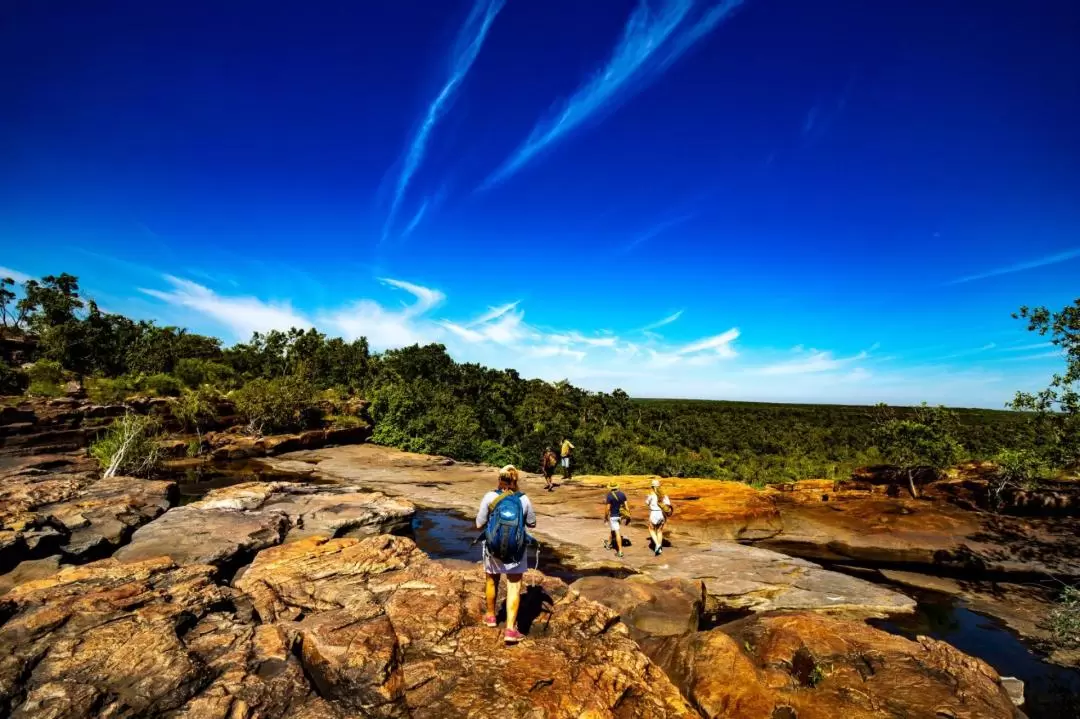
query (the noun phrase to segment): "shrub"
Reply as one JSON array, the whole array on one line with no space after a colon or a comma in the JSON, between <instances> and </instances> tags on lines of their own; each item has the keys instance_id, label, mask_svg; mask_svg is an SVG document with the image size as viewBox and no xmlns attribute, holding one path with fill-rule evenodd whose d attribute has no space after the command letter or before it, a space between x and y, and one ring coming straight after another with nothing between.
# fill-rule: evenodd
<instances>
[{"instance_id":1,"label":"shrub","mask_svg":"<svg viewBox=\"0 0 1080 719\"><path fill-rule=\"evenodd\" d=\"M996 510L1000 509L1003 501L1002 493L1008 489L1032 489L1037 486L1039 478L1045 475L1049 469L1043 460L1034 451L1024 450L1003 449L995 456L996 470L988 485L988 500L992 508Z\"/></svg>"},{"instance_id":2,"label":"shrub","mask_svg":"<svg viewBox=\"0 0 1080 719\"><path fill-rule=\"evenodd\" d=\"M62 394L63 370L59 362L48 360L38 360L26 372L29 379L28 393L35 396L54 397Z\"/></svg>"},{"instance_id":3,"label":"shrub","mask_svg":"<svg viewBox=\"0 0 1080 719\"><path fill-rule=\"evenodd\" d=\"M338 428L353 428L363 426L369 424L359 417L352 415L342 415L332 414L325 417L326 421L332 426Z\"/></svg>"},{"instance_id":4,"label":"shrub","mask_svg":"<svg viewBox=\"0 0 1080 719\"><path fill-rule=\"evenodd\" d=\"M129 377L122 376L114 379L98 377L88 379L85 384L86 391L90 400L98 404L120 404L137 392L136 387Z\"/></svg>"},{"instance_id":5,"label":"shrub","mask_svg":"<svg viewBox=\"0 0 1080 719\"><path fill-rule=\"evenodd\" d=\"M235 387L237 383L237 376L235 371L227 365L203 359L185 358L177 362L173 372L177 379L190 388L195 389L207 384L220 389L230 389Z\"/></svg>"},{"instance_id":6,"label":"shrub","mask_svg":"<svg viewBox=\"0 0 1080 719\"><path fill-rule=\"evenodd\" d=\"M184 388L182 383L175 377L171 375L163 373L157 373L141 379L140 385L142 389L160 397L175 397L180 395Z\"/></svg>"},{"instance_id":7,"label":"shrub","mask_svg":"<svg viewBox=\"0 0 1080 719\"><path fill-rule=\"evenodd\" d=\"M93 443L90 450L91 454L99 463L104 470L103 477L110 477L120 474L136 476L146 476L157 467L160 458L159 454L160 450L158 442L159 426L154 418L131 413L127 413L113 424L102 438Z\"/></svg>"},{"instance_id":8,"label":"shrub","mask_svg":"<svg viewBox=\"0 0 1080 719\"><path fill-rule=\"evenodd\" d=\"M217 392L205 386L196 390L186 390L172 402L172 416L188 431L194 431L201 437L202 430L217 419L216 408L218 397Z\"/></svg>"},{"instance_id":9,"label":"shrub","mask_svg":"<svg viewBox=\"0 0 1080 719\"><path fill-rule=\"evenodd\" d=\"M0 360L0 395L14 395L21 394L26 390L29 380L26 373L8 365L4 362Z\"/></svg>"},{"instance_id":10,"label":"shrub","mask_svg":"<svg viewBox=\"0 0 1080 719\"><path fill-rule=\"evenodd\" d=\"M1073 647L1080 646L1080 587L1072 586L1067 586L1063 591L1058 601L1058 605L1050 612L1047 623L1056 643L1064 647Z\"/></svg>"},{"instance_id":11,"label":"shrub","mask_svg":"<svg viewBox=\"0 0 1080 719\"><path fill-rule=\"evenodd\" d=\"M317 423L322 415L316 404L316 394L312 384L301 378L290 376L268 380L260 378L249 382L231 395L238 411L248 423L250 432L254 433L290 431L310 427Z\"/></svg>"},{"instance_id":12,"label":"shrub","mask_svg":"<svg viewBox=\"0 0 1080 719\"><path fill-rule=\"evenodd\" d=\"M480 443L479 452L481 462L485 464L500 467L510 464L520 468L524 463L521 454L514 449L506 447L492 440L485 440Z\"/></svg>"}]
</instances>

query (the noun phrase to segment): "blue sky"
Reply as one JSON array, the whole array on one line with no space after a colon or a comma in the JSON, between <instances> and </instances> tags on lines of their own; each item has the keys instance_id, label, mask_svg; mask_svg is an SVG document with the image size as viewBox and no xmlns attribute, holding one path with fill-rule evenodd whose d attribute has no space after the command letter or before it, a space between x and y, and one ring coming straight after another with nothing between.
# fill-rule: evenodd
<instances>
[{"instance_id":1,"label":"blue sky","mask_svg":"<svg viewBox=\"0 0 1080 719\"><path fill-rule=\"evenodd\" d=\"M97 3L14 1L0 9L0 60L13 71L0 76L0 265L12 276L73 272L104 308L235 339L269 328L314 324L330 334L367 335L377 348L440 340L459 358L605 390L618 387L639 395L794 401L933 403L999 407L1018 389L1041 386L1062 360L1009 316L1021 304L1062 306L1077 296L1080 254L1080 8L1070 0L942 2L639 0L368 0L363 2Z\"/></svg>"}]
</instances>

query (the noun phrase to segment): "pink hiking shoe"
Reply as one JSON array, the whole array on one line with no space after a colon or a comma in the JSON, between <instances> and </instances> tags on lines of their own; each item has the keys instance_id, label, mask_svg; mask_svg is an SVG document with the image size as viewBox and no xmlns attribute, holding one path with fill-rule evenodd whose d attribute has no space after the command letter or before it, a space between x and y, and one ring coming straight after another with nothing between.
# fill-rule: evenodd
<instances>
[{"instance_id":1,"label":"pink hiking shoe","mask_svg":"<svg viewBox=\"0 0 1080 719\"><path fill-rule=\"evenodd\" d=\"M485 615L483 619L483 623L488 627L492 627L492 628L497 626L497 620L495 615Z\"/></svg>"},{"instance_id":2,"label":"pink hiking shoe","mask_svg":"<svg viewBox=\"0 0 1080 719\"><path fill-rule=\"evenodd\" d=\"M505 633L504 639L506 644L515 644L521 641L525 636L517 630L512 628L508 628Z\"/></svg>"}]
</instances>

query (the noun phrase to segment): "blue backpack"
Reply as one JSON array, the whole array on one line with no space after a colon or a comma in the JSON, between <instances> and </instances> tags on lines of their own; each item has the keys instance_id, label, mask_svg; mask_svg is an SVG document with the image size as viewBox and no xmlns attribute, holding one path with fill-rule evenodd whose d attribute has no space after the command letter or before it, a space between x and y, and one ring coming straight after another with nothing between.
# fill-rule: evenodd
<instances>
[{"instance_id":1,"label":"blue backpack","mask_svg":"<svg viewBox=\"0 0 1080 719\"><path fill-rule=\"evenodd\" d=\"M484 534L485 545L489 554L504 562L518 561L524 554L527 542L525 515L520 492L503 492L489 504L487 522Z\"/></svg>"}]
</instances>

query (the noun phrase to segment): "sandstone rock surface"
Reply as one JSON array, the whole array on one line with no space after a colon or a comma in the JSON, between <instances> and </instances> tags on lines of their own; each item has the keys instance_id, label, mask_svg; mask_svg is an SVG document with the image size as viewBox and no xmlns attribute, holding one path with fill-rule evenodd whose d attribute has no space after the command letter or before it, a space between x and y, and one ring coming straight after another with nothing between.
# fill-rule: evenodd
<instances>
[{"instance_id":1,"label":"sandstone rock surface","mask_svg":"<svg viewBox=\"0 0 1080 719\"><path fill-rule=\"evenodd\" d=\"M747 719L770 719L781 716L802 719L864 719L894 717L953 717L957 719L1009 719L1019 716L998 674L990 666L939 641L923 637L916 642L882 632L863 623L808 613L753 616L710 631L677 638L645 640L646 651L672 675L704 717L739 717Z\"/></svg>"},{"instance_id":2,"label":"sandstone rock surface","mask_svg":"<svg viewBox=\"0 0 1080 719\"><path fill-rule=\"evenodd\" d=\"M285 482L251 482L213 490L200 501L171 509L159 519L143 527L133 535L130 543L115 554L116 558L129 561L167 555L180 564L209 564L233 569L251 559L256 552L279 543L314 535L333 537L345 534L368 535L390 531L408 523L414 511L412 504L377 493L352 491L349 487L314 487Z\"/></svg>"},{"instance_id":3,"label":"sandstone rock surface","mask_svg":"<svg viewBox=\"0 0 1080 719\"><path fill-rule=\"evenodd\" d=\"M698 630L705 602L704 588L701 582L681 579L667 580L658 582L638 581L633 577L626 579L601 576L581 578L570 585L572 590L617 612L634 637L681 636Z\"/></svg>"},{"instance_id":4,"label":"sandstone rock surface","mask_svg":"<svg viewBox=\"0 0 1080 719\"><path fill-rule=\"evenodd\" d=\"M99 471L95 463L77 455L38 455L4 458L0 468L0 571L9 569L19 562L59 553L72 561L83 561L108 555L127 540L135 529L157 517L168 508L174 483L126 477L115 477L99 481Z\"/></svg>"},{"instance_id":5,"label":"sandstone rock surface","mask_svg":"<svg viewBox=\"0 0 1080 719\"><path fill-rule=\"evenodd\" d=\"M666 486L670 495L681 497L669 526L672 546L657 558L647 547L648 535L643 520L645 478L632 478L636 485L624 483L638 520L622 530L630 544L621 560L600 544L607 536L602 504L606 491L588 478L559 486L554 493L542 491L543 479L525 474L521 488L528 493L539 518L534 535L559 552L564 563L578 571L623 574L640 573L655 580L684 579L704 582L712 611L722 608L764 611L779 609L813 609L856 612L865 615L912 611L915 602L897 592L770 551L710 537L729 537L747 527L757 527L754 532L776 533L768 528L776 516L773 500L741 484L703 480L671 480ZM314 475L403 497L421 506L453 508L468 517L474 517L480 497L495 484L496 472L493 468L459 463L447 466L442 458L402 452L372 445L355 445L290 454L266 462L279 469L314 468Z\"/></svg>"},{"instance_id":6,"label":"sandstone rock surface","mask_svg":"<svg viewBox=\"0 0 1080 719\"><path fill-rule=\"evenodd\" d=\"M361 540L308 538L264 550L233 589L214 582L214 569L204 565L181 566L164 557L126 564L110 559L64 570L49 578L21 584L0 600L0 645L7 650L0 658L0 712L17 718L155 716L207 719L326 717L693 717L698 716L664 673L642 653L614 612L567 589L563 582L530 572L520 618L529 638L512 649L503 645L501 631L481 625L482 575L474 570L454 570L429 559L408 539L382 535Z\"/></svg>"}]
</instances>

